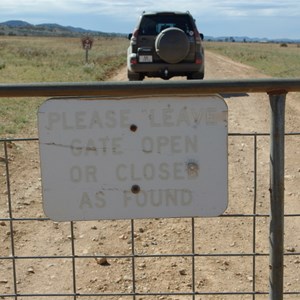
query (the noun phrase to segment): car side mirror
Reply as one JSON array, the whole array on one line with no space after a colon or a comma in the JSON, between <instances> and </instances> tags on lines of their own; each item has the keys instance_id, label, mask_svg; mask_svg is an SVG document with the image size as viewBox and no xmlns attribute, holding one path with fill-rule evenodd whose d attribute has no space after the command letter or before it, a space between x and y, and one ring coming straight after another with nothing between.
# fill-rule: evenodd
<instances>
[{"instance_id":1,"label":"car side mirror","mask_svg":"<svg viewBox=\"0 0 300 300\"><path fill-rule=\"evenodd\" d=\"M132 37L132 33L128 34L128 38L130 41Z\"/></svg>"},{"instance_id":2,"label":"car side mirror","mask_svg":"<svg viewBox=\"0 0 300 300\"><path fill-rule=\"evenodd\" d=\"M198 34L200 35L201 40L204 40L204 34L202 33Z\"/></svg>"}]
</instances>

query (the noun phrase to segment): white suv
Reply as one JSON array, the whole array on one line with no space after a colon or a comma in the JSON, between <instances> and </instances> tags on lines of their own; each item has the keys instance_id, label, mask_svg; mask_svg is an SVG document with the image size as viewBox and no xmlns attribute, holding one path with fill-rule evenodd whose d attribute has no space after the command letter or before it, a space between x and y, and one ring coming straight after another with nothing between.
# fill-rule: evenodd
<instances>
[{"instance_id":1,"label":"white suv","mask_svg":"<svg viewBox=\"0 0 300 300\"><path fill-rule=\"evenodd\" d=\"M130 43L127 54L127 64L128 78L130 81L135 80L143 80L145 76L152 77L159 77L164 79L168 79L174 76L185 76L189 79L204 79L204 51L202 43L203 38L203 34L199 34L194 20L189 12L144 12L141 16L137 26L133 33L128 36Z\"/></svg>"}]
</instances>

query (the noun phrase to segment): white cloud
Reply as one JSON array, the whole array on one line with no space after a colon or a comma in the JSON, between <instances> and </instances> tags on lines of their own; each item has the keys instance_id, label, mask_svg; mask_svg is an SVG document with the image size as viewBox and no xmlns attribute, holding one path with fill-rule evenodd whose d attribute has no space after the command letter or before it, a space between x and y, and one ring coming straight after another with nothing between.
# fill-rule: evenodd
<instances>
[{"instance_id":1,"label":"white cloud","mask_svg":"<svg viewBox=\"0 0 300 300\"><path fill-rule=\"evenodd\" d=\"M282 1L276 0L269 1L269 0L264 1L258 0L253 0L250 2L247 0L242 0L240 1L216 1L215 3L219 2L217 6L218 12L222 12L227 15L234 16L254 16L252 17L259 16L291 16L296 14L299 15L300 13L300 2L293 0Z\"/></svg>"},{"instance_id":2,"label":"white cloud","mask_svg":"<svg viewBox=\"0 0 300 300\"><path fill-rule=\"evenodd\" d=\"M34 24L45 23L59 23L63 25L68 25L77 26L89 29L100 30L112 30L122 32L131 31L142 11L157 10L165 10L190 11L201 27L207 27L206 31L223 32L226 26L231 26L230 28L236 31L257 26L267 24L269 29L278 32L279 26L282 31L284 27L293 29L293 35L299 36L298 29L300 26L300 1L294 0L250 0L172 0L172 3L166 1L148 0L131 1L127 0L25 0L0 0L0 22L12 19L19 19L30 22ZM293 23L293 27L288 25ZM285 22L279 22L284 19ZM286 35L290 35L289 31Z\"/></svg>"},{"instance_id":3,"label":"white cloud","mask_svg":"<svg viewBox=\"0 0 300 300\"><path fill-rule=\"evenodd\" d=\"M16 0L1 0L0 5L1 14L15 13L19 12L28 13L49 13L50 11L69 14L74 13L88 12L94 14L99 14L119 16L124 17L135 14L140 13L145 10L167 10L190 11L194 14L201 15L211 14L212 15L224 15L235 16L255 15L259 14L264 15L272 15L283 14L290 15L300 14L300 3L296 0L289 0L284 2L277 0L253 0L250 2L247 0L209 0L188 0L184 1L180 0L173 0L172 5L167 1L147 0L143 1L115 0L117 1L105 0Z\"/></svg>"}]
</instances>

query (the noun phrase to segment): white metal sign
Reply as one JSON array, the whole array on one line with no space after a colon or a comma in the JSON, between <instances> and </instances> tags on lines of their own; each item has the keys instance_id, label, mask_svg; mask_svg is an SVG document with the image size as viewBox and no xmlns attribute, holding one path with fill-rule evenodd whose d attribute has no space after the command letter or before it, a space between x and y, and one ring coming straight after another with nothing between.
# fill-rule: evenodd
<instances>
[{"instance_id":1,"label":"white metal sign","mask_svg":"<svg viewBox=\"0 0 300 300\"><path fill-rule=\"evenodd\" d=\"M227 107L223 99L215 94L211 96L170 96L127 98L49 99L41 105L38 115L43 197L44 214L56 221L81 220L122 219L176 217L219 216L227 208Z\"/></svg>"}]
</instances>

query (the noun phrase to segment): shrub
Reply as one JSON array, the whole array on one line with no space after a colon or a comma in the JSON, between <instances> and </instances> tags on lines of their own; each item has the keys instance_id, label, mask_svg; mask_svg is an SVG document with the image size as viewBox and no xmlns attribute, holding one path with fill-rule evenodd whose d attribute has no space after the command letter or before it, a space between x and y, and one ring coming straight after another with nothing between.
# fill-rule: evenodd
<instances>
[{"instance_id":1,"label":"shrub","mask_svg":"<svg viewBox=\"0 0 300 300\"><path fill-rule=\"evenodd\" d=\"M5 62L4 62L0 60L0 70L4 69L6 66Z\"/></svg>"}]
</instances>

